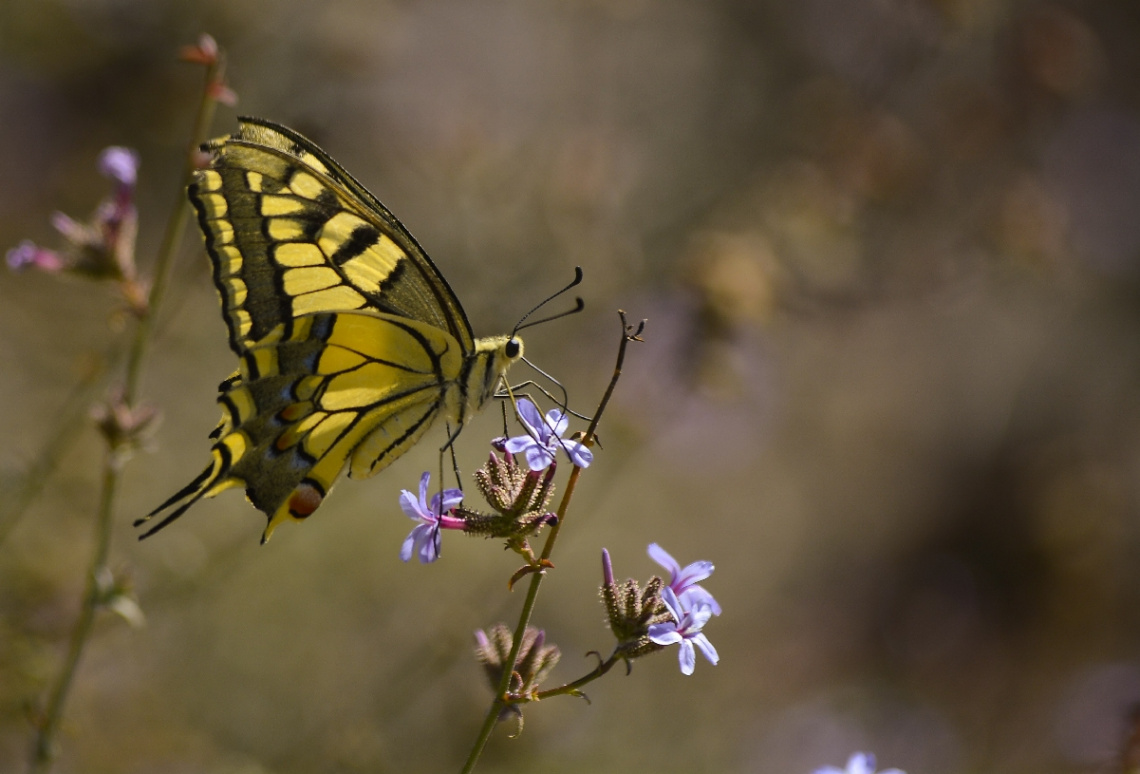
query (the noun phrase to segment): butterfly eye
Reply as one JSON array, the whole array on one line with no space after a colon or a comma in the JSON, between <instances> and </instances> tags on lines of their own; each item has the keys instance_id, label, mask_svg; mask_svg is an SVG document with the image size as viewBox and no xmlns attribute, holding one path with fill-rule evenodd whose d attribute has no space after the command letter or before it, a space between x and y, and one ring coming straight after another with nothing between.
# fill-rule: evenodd
<instances>
[{"instance_id":1,"label":"butterfly eye","mask_svg":"<svg viewBox=\"0 0 1140 774\"><path fill-rule=\"evenodd\" d=\"M519 341L514 338L510 338L504 347L504 353L508 358L513 359L519 355L521 346Z\"/></svg>"}]
</instances>

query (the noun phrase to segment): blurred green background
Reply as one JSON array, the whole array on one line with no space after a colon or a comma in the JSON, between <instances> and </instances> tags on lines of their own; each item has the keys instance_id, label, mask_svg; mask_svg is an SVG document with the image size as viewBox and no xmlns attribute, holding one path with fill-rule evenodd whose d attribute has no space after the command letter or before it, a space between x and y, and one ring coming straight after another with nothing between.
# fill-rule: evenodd
<instances>
[{"instance_id":1,"label":"blurred green background","mask_svg":"<svg viewBox=\"0 0 1140 774\"><path fill-rule=\"evenodd\" d=\"M139 264L148 269L172 204L202 74L175 53L209 31L227 52L238 109L220 109L214 135L234 130L236 112L271 118L310 135L384 200L418 237L458 292L480 336L507 330L523 311L584 267L586 313L527 332L527 354L566 383L577 409L590 412L611 373L619 307L650 321L602 428L603 449L583 479L534 620L564 652L554 680L571 680L593 666L586 651L612 647L597 597L600 547L611 550L619 577L651 575L645 545L656 540L683 562L711 558L719 569L707 585L726 611L706 629L722 660L681 677L673 648L590 686L592 704L566 699L529 707L521 739L498 729L479 771L804 773L863 748L913 774L1119 771L1132 706L1140 699L1140 67L1140 5L1132 1L1052 3L1005 0L589 0L213 1L7 0L0 7L0 242L57 244L48 220L53 209L84 217L107 189L93 162L103 146L124 143L141 151ZM67 710L58 772L220 773L453 771L463 760L490 698L472 656L472 630L515 617L523 594L504 591L518 561L494 544L449 533L438 565L401 565L396 552L410 525L395 501L434 461L441 430L374 481L344 483L309 523L285 526L259 547L264 518L233 492L199 505L176 525L141 545L129 525L206 465L216 386L234 367L197 234L182 249L141 392L165 413L151 452L130 462L118 504L111 565L132 580L148 625L136 631L109 613L100 619ZM30 741L28 714L55 677L78 606L91 547L102 443L86 425L0 549L0 771L21 771ZM32 272L0 277L0 391L7 409L0 498L10 506L62 421L71 394L125 340L120 302L107 286ZM490 411L458 443L465 471L481 463L498 422Z\"/></svg>"}]
</instances>

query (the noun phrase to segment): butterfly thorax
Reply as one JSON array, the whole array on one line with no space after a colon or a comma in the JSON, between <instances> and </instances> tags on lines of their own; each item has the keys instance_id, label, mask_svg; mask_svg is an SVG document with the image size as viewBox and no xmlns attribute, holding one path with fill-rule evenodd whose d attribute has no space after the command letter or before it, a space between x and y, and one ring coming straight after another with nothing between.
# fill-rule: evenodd
<instances>
[{"instance_id":1,"label":"butterfly thorax","mask_svg":"<svg viewBox=\"0 0 1140 774\"><path fill-rule=\"evenodd\" d=\"M476 339L473 353L465 360L461 377L445 398L445 410L448 420L461 426L484 407L487 401L493 397L509 369L523 354L523 341L516 336L499 336Z\"/></svg>"}]
</instances>

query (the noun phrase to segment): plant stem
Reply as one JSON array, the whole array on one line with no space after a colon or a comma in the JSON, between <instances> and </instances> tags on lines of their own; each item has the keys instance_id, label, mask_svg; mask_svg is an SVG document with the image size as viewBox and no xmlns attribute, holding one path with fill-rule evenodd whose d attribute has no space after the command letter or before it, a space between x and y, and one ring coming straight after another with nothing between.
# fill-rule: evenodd
<instances>
[{"instance_id":1,"label":"plant stem","mask_svg":"<svg viewBox=\"0 0 1140 774\"><path fill-rule=\"evenodd\" d=\"M97 612L104 602L107 591L104 587L113 524L114 502L123 460L120 450L109 441L104 456L102 481L96 521L95 545L80 613L71 634L68 651L62 670L50 692L48 701L37 727L29 765L29 774L48 774L54 762L56 742L66 704L78 667L92 631ZM209 129L216 103L210 88L220 77L221 58L217 62L208 66L205 84L197 113L192 141L186 156L177 204L169 219L159 253L154 264L154 276L146 310L135 327L127 363L123 391L124 403L133 408L138 389L142 365L152 329L152 322L163 296L177 247L181 242L188 216L188 207L183 193L195 169L195 154Z\"/></svg>"},{"instance_id":2,"label":"plant stem","mask_svg":"<svg viewBox=\"0 0 1140 774\"><path fill-rule=\"evenodd\" d=\"M596 668L582 677L556 688L541 691L526 699L526 701L538 701L558 695L577 694L580 688L606 674L620 659L616 652L606 660L600 662Z\"/></svg>"},{"instance_id":3,"label":"plant stem","mask_svg":"<svg viewBox=\"0 0 1140 774\"><path fill-rule=\"evenodd\" d=\"M36 735L29 771L33 774L41 774L50 771L54 758L55 739L61 723L63 711L77 668L91 632L96 612L101 605L104 594L99 578L104 575L110 544L114 497L118 479L113 450L108 449L105 457L96 527L95 548L87 579L85 594L79 617L72 632L67 656L63 668L50 696Z\"/></svg>"},{"instance_id":4,"label":"plant stem","mask_svg":"<svg viewBox=\"0 0 1140 774\"><path fill-rule=\"evenodd\" d=\"M532 574L528 590L513 637L512 649L504 664L503 672L493 700L474 744L461 772L465 774L472 772L494 728L503 709L512 703L508 695L510 682L523 640L524 634L534 608L545 571L541 570ZM635 332L626 323L625 313L619 310L622 328L622 335L613 375L585 435L585 442L588 446L593 442L600 419L613 393L621 374L627 345L630 341L637 340L644 326L644 320ZM575 465L570 474L565 491L556 512L557 520L548 535L539 561L549 560L558 535L565 521L567 510L582 469Z\"/></svg>"}]
</instances>

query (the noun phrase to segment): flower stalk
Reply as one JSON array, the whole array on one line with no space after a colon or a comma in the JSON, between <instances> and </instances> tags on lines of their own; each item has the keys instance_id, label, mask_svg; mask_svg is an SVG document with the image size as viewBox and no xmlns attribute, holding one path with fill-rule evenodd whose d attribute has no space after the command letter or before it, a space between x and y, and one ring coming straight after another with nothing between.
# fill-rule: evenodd
<instances>
[{"instance_id":1,"label":"flower stalk","mask_svg":"<svg viewBox=\"0 0 1140 774\"><path fill-rule=\"evenodd\" d=\"M492 702L463 768L463 774L468 774L473 771L499 718L511 707L523 701L523 697L512 696L509 690L514 667L518 662L520 649L526 640L526 633L537 599L539 590L546 573L544 568L531 573L531 579L514 632L512 648L504 663L509 666L503 669ZM619 310L621 325L621 335L614 372L581 442L584 447L590 447L595 443L597 427L620 378L628 344L632 341L639 341L645 325L644 320L635 328L627 323L624 311ZM550 559L557 537L565 523L568 508L583 467L575 464L569 476L564 493L556 511L556 519L548 534L538 562L550 567ZM543 696L541 692L534 695L531 700Z\"/></svg>"},{"instance_id":2,"label":"flower stalk","mask_svg":"<svg viewBox=\"0 0 1140 774\"><path fill-rule=\"evenodd\" d=\"M48 700L35 725L35 734L29 761L29 774L48 774L54 763L58 734L69 695L98 611L113 604L103 580L110 576L107 564L112 533L115 496L125 458L139 439L139 433L153 420L153 413L135 407L141 372L152 330L152 322L163 296L176 250L184 233L189 211L184 192L196 167L197 148L207 137L222 81L223 59L214 40L205 34L196 48L202 55L202 63L206 64L206 77L179 191L179 200L168 221L162 243L154 265L154 276L145 303L130 303L137 319L130 348L121 394L104 412L99 423L107 443L102 468L102 478L95 522L95 542L80 613L71 634L63 666L49 693ZM121 277L125 291L140 288L132 272ZM128 248L131 252L129 264L133 268L133 234ZM124 265L122 255L117 255L120 265ZM135 297L125 292L128 301Z\"/></svg>"}]
</instances>

